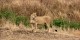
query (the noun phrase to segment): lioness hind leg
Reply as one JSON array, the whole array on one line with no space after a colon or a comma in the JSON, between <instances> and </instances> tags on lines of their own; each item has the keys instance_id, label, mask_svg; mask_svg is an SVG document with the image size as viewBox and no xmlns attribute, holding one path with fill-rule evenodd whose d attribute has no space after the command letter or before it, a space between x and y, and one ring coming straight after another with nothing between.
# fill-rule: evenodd
<instances>
[{"instance_id":1,"label":"lioness hind leg","mask_svg":"<svg viewBox=\"0 0 80 40\"><path fill-rule=\"evenodd\" d=\"M50 24L46 24L48 29L48 32L51 32Z\"/></svg>"}]
</instances>

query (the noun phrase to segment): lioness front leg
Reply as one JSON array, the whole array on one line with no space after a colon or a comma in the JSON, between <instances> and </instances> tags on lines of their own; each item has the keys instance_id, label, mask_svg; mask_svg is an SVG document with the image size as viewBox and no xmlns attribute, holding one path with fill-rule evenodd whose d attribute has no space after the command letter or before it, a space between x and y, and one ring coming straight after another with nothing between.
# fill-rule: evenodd
<instances>
[{"instance_id":1,"label":"lioness front leg","mask_svg":"<svg viewBox=\"0 0 80 40\"><path fill-rule=\"evenodd\" d=\"M35 31L33 32L37 32L37 23L35 23Z\"/></svg>"},{"instance_id":2,"label":"lioness front leg","mask_svg":"<svg viewBox=\"0 0 80 40\"><path fill-rule=\"evenodd\" d=\"M33 23L35 24L32 24L32 31L35 32L37 31L37 23Z\"/></svg>"},{"instance_id":3,"label":"lioness front leg","mask_svg":"<svg viewBox=\"0 0 80 40\"><path fill-rule=\"evenodd\" d=\"M36 24L31 24L32 31L34 31L35 27L33 26Z\"/></svg>"}]
</instances>

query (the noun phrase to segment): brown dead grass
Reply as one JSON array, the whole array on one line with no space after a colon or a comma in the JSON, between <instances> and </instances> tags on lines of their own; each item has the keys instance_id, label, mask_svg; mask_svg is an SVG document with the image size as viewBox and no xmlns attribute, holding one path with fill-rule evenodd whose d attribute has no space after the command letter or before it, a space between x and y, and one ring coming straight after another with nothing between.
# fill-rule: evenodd
<instances>
[{"instance_id":1,"label":"brown dead grass","mask_svg":"<svg viewBox=\"0 0 80 40\"><path fill-rule=\"evenodd\" d=\"M29 17L33 12L37 12L37 15L40 16L47 15L51 15L49 16L53 15L52 19L53 18L64 18L76 21L80 21L80 1L78 0L0 0L0 10L7 8L14 11L17 15L23 15ZM78 35L79 34L80 36L80 32L79 31L75 31L77 32L73 34L76 35ZM6 25L11 25L14 26L12 24L8 24L8 23ZM14 31L15 28L12 27ZM0 21L0 23L1 23L1 22ZM21 23L21 25L22 25L22 24ZM11 26L9 26L9 27L10 27Z\"/></svg>"},{"instance_id":2,"label":"brown dead grass","mask_svg":"<svg viewBox=\"0 0 80 40\"><path fill-rule=\"evenodd\" d=\"M80 1L78 0L74 1L76 0L45 0L47 1L43 0L0 0L0 9L8 8L12 10L18 15L30 16L33 12L37 12L38 17L39 16L46 15L44 14L48 15L47 14L51 16L51 15L55 15L52 17L57 18L66 18L71 20L80 21L80 15L79 17L80 13L79 15L80 11L79 13L80 9L80 4L79 6Z\"/></svg>"}]
</instances>

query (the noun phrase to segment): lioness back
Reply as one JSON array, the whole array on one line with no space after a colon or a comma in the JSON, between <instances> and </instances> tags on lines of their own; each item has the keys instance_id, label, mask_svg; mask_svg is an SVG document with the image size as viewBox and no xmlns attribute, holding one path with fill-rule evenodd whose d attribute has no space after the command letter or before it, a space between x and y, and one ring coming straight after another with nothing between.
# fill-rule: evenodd
<instances>
[{"instance_id":1,"label":"lioness back","mask_svg":"<svg viewBox=\"0 0 80 40\"><path fill-rule=\"evenodd\" d=\"M41 16L43 17L37 16L35 19L38 24L50 23L51 21L51 17L47 16Z\"/></svg>"}]
</instances>

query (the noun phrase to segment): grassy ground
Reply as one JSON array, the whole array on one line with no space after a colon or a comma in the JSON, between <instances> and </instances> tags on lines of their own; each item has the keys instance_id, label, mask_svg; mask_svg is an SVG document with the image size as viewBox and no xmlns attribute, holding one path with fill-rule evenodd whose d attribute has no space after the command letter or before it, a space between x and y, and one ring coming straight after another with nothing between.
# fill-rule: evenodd
<instances>
[{"instance_id":1,"label":"grassy ground","mask_svg":"<svg viewBox=\"0 0 80 40\"><path fill-rule=\"evenodd\" d=\"M29 23L29 18L21 15L16 15L16 13L10 10L6 9L5 10L1 10L0 13L0 19L3 19L11 21L11 22L17 24L15 25L19 25L21 23L26 26L27 26L31 25ZM59 27L62 27L62 29L65 28L67 29L68 28L80 29L80 22L75 21L71 21L64 19L63 19L59 18L61 19L56 19L52 21L52 24ZM42 26L44 26L43 24Z\"/></svg>"},{"instance_id":2,"label":"grassy ground","mask_svg":"<svg viewBox=\"0 0 80 40\"><path fill-rule=\"evenodd\" d=\"M80 29L80 22L71 21L64 19L56 19L54 20L53 21L53 25L55 25L59 27L65 28L66 29L71 28L72 30L72 28L76 29Z\"/></svg>"},{"instance_id":3,"label":"grassy ground","mask_svg":"<svg viewBox=\"0 0 80 40\"><path fill-rule=\"evenodd\" d=\"M30 25L29 24L29 18L25 17L26 16L16 15L17 14L12 11L7 9L4 10L1 10L0 13L0 19L5 19L7 21L12 21L10 22L17 24L15 25L19 25L22 21L22 25L23 24L26 26Z\"/></svg>"},{"instance_id":4,"label":"grassy ground","mask_svg":"<svg viewBox=\"0 0 80 40\"><path fill-rule=\"evenodd\" d=\"M30 30L26 29L27 30L19 28L19 26L17 26L17 27L11 24L6 23L3 27L0 27L0 40L80 40L80 31L77 32L77 31L72 32L72 31L68 33L62 32L61 33L59 29L59 32L53 32L47 33L47 32L42 30L41 32L41 30L36 32L29 31L31 30L29 29ZM66 30L66 32L67 32L67 31ZM71 34L70 35L70 33L71 33ZM74 35L73 36L73 34L74 34Z\"/></svg>"},{"instance_id":5,"label":"grassy ground","mask_svg":"<svg viewBox=\"0 0 80 40\"><path fill-rule=\"evenodd\" d=\"M52 17L53 21L52 20L53 29L54 31L54 27L59 33L64 33L66 32L71 33L75 35L79 36L80 34L80 1L78 0L45 0L47 1L43 0L0 0L0 39L3 40L9 40L7 39L12 40L16 40L20 39L24 40L22 39L27 40L25 39L32 40L37 40L36 37L40 39L41 40L59 40L59 39L63 40L61 39L66 40L80 40L79 37L78 38L74 36L75 37L68 35L62 35L64 34L59 35L58 33L52 33L52 34L44 32L40 33L30 33L29 31L29 33L24 30L25 29L27 29L24 27L30 27L29 19L30 15L34 12L36 12L38 16L42 16L47 15ZM41 26L40 30L41 28L45 29L44 28L43 26L45 25L39 25ZM20 29L19 30L19 31L16 30ZM62 32L59 31L62 30ZM74 30L75 29L77 30Z\"/></svg>"},{"instance_id":6,"label":"grassy ground","mask_svg":"<svg viewBox=\"0 0 80 40\"><path fill-rule=\"evenodd\" d=\"M67 29L69 28L74 29L72 28L80 30L80 6L79 5L80 1L78 0L74 1L76 0L45 0L47 1L43 0L2 0L4 1L0 0L0 25L3 23L7 22L5 21L10 21L10 22L19 26L20 24L21 23L27 27L28 26L30 26L29 22L29 18L32 13L35 12L36 12L38 16L41 16L46 15L51 16L53 20L52 23L54 25L57 27L61 27L63 30L64 28ZM43 26L42 24L41 26Z\"/></svg>"}]
</instances>

